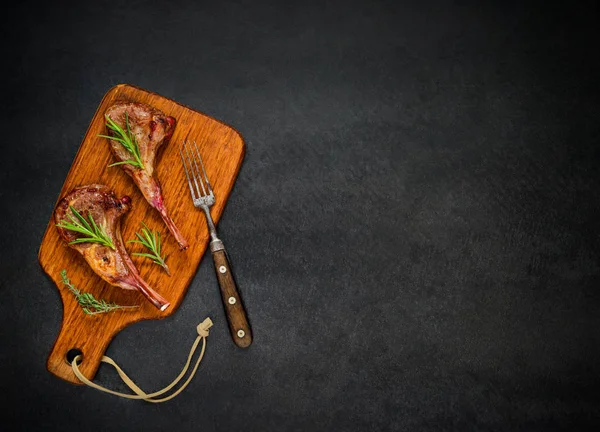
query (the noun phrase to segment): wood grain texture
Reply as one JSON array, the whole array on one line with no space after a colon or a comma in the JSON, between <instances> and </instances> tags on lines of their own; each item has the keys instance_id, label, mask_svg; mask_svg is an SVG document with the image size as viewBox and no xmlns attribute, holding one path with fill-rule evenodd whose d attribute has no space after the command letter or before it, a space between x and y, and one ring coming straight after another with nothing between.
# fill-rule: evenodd
<instances>
[{"instance_id":1,"label":"wood grain texture","mask_svg":"<svg viewBox=\"0 0 600 432\"><path fill-rule=\"evenodd\" d=\"M210 117L154 93L123 83L110 89L103 98L91 122L58 197L57 202L74 187L92 183L105 184L114 190L118 198L128 194L132 199L132 210L122 218L122 234L125 241L133 239L143 220L152 230L159 229L163 239L163 248L172 276L168 276L161 267L144 258L131 256L141 275L151 286L172 304L162 313L136 291L123 290L109 285L93 272L80 254L68 246L59 236L51 216L41 244L38 258L43 269L56 284L63 303L63 319L61 328L47 361L48 371L70 382L80 384L66 360L66 353L72 349L78 349L84 354L80 369L89 380L94 378L105 350L115 335L128 325L143 320L164 318L174 313L182 301L208 245L209 235L204 214L193 206L179 154L179 144L185 140L195 140L199 146L216 198L211 214L216 223L221 215L240 168L245 152L245 144L239 133L232 128ZM145 200L131 179L118 167L107 167L114 162L107 140L97 135L106 133L104 113L117 99L147 103L176 118L177 124L170 142L160 149L157 159L156 174L161 185L167 210L190 244L189 250L181 251L158 214ZM59 276L62 269L66 269L71 282L81 291L91 293L97 298L123 305L141 305L132 311L119 311L91 316L84 313ZM128 253L140 252L141 244L127 244Z\"/></svg>"},{"instance_id":2,"label":"wood grain texture","mask_svg":"<svg viewBox=\"0 0 600 432\"><path fill-rule=\"evenodd\" d=\"M247 348L252 342L252 332L247 318L247 314L241 297L239 293L229 259L225 250L221 249L212 253L216 273L219 284L222 299L230 330L231 336L235 344L241 348Z\"/></svg>"}]
</instances>

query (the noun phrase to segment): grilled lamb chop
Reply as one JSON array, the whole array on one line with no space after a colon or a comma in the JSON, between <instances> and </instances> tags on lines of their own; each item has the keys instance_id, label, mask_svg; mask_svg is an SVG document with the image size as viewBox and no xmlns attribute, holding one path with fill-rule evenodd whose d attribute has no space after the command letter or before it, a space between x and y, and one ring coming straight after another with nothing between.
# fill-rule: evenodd
<instances>
[{"instance_id":1,"label":"grilled lamb chop","mask_svg":"<svg viewBox=\"0 0 600 432\"><path fill-rule=\"evenodd\" d=\"M120 230L120 219L131 207L131 198L127 196L117 199L113 191L103 185L92 184L75 188L58 203L54 213L55 224L62 224L72 222L71 216L78 218L73 213L70 207L74 208L79 214L89 221L91 217L97 226L104 230L107 236L112 242L114 249L99 243L90 242L70 243L87 235L57 226L60 236L74 249L81 253L94 272L111 285L130 290L138 290L155 306L162 311L169 307L169 302L152 289L141 277L125 249Z\"/></svg>"},{"instance_id":2,"label":"grilled lamb chop","mask_svg":"<svg viewBox=\"0 0 600 432\"><path fill-rule=\"evenodd\" d=\"M121 101L117 102L107 109L105 115L125 131L127 131L127 123L131 133L135 138L139 147L141 161L143 168L127 163L121 163L120 167L132 178L150 205L157 210L178 243L181 250L187 249L189 245L167 212L163 200L160 184L154 173L156 155L161 146L168 142L173 133L176 121L173 117L167 116L159 110L146 104ZM110 144L111 150L118 162L124 162L132 159L132 154L118 141L111 139ZM113 137L116 135L111 131Z\"/></svg>"}]
</instances>

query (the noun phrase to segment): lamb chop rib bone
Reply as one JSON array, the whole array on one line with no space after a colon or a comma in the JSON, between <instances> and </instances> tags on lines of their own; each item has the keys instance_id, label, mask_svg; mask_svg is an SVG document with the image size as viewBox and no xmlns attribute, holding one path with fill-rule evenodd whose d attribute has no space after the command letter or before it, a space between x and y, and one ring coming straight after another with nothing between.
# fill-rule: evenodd
<instances>
[{"instance_id":1,"label":"lamb chop rib bone","mask_svg":"<svg viewBox=\"0 0 600 432\"><path fill-rule=\"evenodd\" d=\"M178 243L181 250L187 249L189 245L167 212L163 199L160 183L154 174L155 161L157 153L163 144L168 142L174 131L176 122L175 118L165 115L159 110L146 104L122 101L116 103L109 107L105 114L114 122L125 130L127 130L126 122L128 122L130 130L135 137L140 150L141 159L143 164L143 169L129 164L121 164L120 166L133 180L149 204L157 210L170 231ZM119 142L109 139L111 151L116 159L121 162L131 159L131 155Z\"/></svg>"},{"instance_id":2,"label":"lamb chop rib bone","mask_svg":"<svg viewBox=\"0 0 600 432\"><path fill-rule=\"evenodd\" d=\"M58 203L54 213L55 224L65 221L70 221L69 217L72 213L69 206L71 206L87 219L90 214L98 226L102 226L114 245L116 250L102 244L89 242L68 245L80 253L95 273L108 283L123 289L140 291L154 306L163 311L171 304L148 285L141 277L125 248L120 229L120 219L131 207L131 199L127 195L118 200L113 192L105 185L94 184L75 188ZM68 243L83 235L57 226L59 234Z\"/></svg>"}]
</instances>

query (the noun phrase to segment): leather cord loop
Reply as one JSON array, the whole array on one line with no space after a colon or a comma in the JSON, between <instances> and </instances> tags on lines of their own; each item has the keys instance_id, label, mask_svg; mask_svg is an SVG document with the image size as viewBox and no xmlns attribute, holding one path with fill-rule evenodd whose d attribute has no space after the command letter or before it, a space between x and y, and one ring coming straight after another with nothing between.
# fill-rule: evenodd
<instances>
[{"instance_id":1,"label":"leather cord loop","mask_svg":"<svg viewBox=\"0 0 600 432\"><path fill-rule=\"evenodd\" d=\"M101 361L114 367L123 381L135 394L128 394L114 391L101 386L87 379L80 371L77 363L82 359L81 355L76 356L71 363L72 368L75 374L84 384L101 391L121 397L131 399L144 400L151 403L158 403L165 402L173 398L183 391L195 374L204 355L206 347L206 340L209 334L209 329L213 324L210 318L207 318L197 326L198 335L191 349L186 363L182 371L173 382L163 389L153 393L146 393L138 387L116 363L114 360L107 356L103 356ZM162 395L170 390L179 383L189 369L194 354L200 342L202 340L202 348L194 366L189 376L182 386L169 396L159 399L155 398Z\"/></svg>"}]
</instances>

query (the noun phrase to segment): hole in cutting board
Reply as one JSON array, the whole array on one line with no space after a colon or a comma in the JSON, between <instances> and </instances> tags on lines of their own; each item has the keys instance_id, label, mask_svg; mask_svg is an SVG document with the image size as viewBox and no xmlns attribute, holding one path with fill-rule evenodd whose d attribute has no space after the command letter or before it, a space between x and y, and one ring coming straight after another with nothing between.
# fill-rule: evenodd
<instances>
[{"instance_id":1,"label":"hole in cutting board","mask_svg":"<svg viewBox=\"0 0 600 432\"><path fill-rule=\"evenodd\" d=\"M82 357L79 361L78 365L82 362L83 356L83 354L81 350L74 348L69 350L66 354L65 359L68 364L71 365L73 360L79 355L81 355Z\"/></svg>"}]
</instances>

